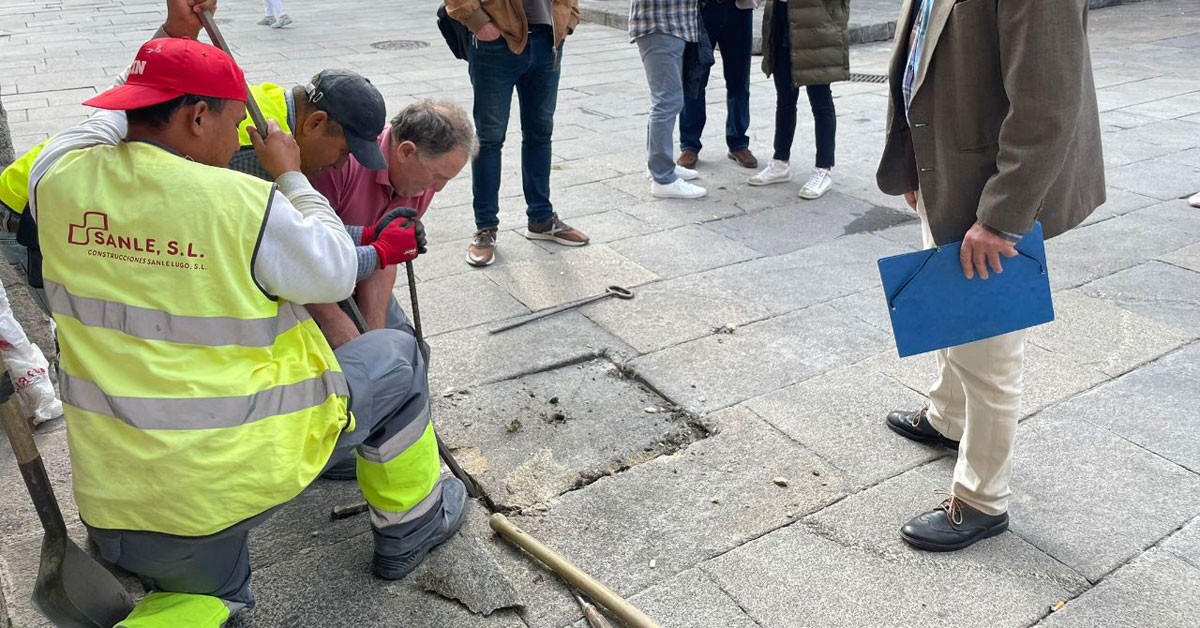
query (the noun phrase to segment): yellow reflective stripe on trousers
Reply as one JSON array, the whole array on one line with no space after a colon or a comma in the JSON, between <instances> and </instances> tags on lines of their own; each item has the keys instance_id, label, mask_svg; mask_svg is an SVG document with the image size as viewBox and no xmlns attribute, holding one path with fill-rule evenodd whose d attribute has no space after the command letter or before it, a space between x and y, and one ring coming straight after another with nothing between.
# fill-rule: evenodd
<instances>
[{"instance_id":1,"label":"yellow reflective stripe on trousers","mask_svg":"<svg viewBox=\"0 0 1200 628\"><path fill-rule=\"evenodd\" d=\"M163 592L149 594L140 600L128 617L114 628L218 628L224 625L231 615L231 608L219 598L194 594Z\"/></svg>"},{"instance_id":2,"label":"yellow reflective stripe on trousers","mask_svg":"<svg viewBox=\"0 0 1200 628\"><path fill-rule=\"evenodd\" d=\"M357 456L357 475L360 486L367 501L374 509L390 513L406 513L419 505L431 492L439 481L441 466L435 433L432 424L426 421L421 435L411 446L389 460L377 462L366 459L361 455Z\"/></svg>"},{"instance_id":3,"label":"yellow reflective stripe on trousers","mask_svg":"<svg viewBox=\"0 0 1200 628\"><path fill-rule=\"evenodd\" d=\"M268 417L301 411L321 405L331 396L343 396L350 392L343 373L329 370L320 376L288 385L280 385L247 396L188 398L145 397L127 397L108 395L93 382L64 372L60 373L60 395L64 403L82 410L116 418L138 429L182 429L189 430L234 427L251 423Z\"/></svg>"},{"instance_id":4,"label":"yellow reflective stripe on trousers","mask_svg":"<svg viewBox=\"0 0 1200 628\"><path fill-rule=\"evenodd\" d=\"M43 283L53 312L74 318L86 326L110 329L143 339L207 346L239 345L260 347L273 345L277 337L308 318L307 311L285 304L280 308L278 316L253 319L242 319L231 317L210 317L178 316L159 310L123 304L118 302L74 295L57 282L47 280Z\"/></svg>"}]
</instances>

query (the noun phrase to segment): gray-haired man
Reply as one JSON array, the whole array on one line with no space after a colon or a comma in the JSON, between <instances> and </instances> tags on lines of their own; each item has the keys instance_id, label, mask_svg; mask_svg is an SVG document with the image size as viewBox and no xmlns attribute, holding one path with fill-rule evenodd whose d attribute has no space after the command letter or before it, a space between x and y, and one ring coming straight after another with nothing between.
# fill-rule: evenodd
<instances>
[{"instance_id":1,"label":"gray-haired man","mask_svg":"<svg viewBox=\"0 0 1200 628\"><path fill-rule=\"evenodd\" d=\"M476 139L470 116L458 105L447 101L424 100L408 106L391 120L390 124L378 135L378 144L387 164L385 170L373 171L352 158L343 168L328 172L312 181L314 188L325 196L354 236L365 226L376 224L389 210L402 207L416 210L419 219L428 208L435 193L443 189L447 182L458 174L476 152ZM397 272L395 266L373 271L357 285L354 297L371 329L408 325L404 315L392 297ZM359 335L357 328L335 303L309 307L333 348Z\"/></svg>"}]
</instances>

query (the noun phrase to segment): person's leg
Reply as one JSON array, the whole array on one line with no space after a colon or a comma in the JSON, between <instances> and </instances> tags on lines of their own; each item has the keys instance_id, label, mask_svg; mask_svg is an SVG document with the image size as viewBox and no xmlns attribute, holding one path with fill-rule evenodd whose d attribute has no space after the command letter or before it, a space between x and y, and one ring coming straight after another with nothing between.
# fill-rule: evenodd
<instances>
[{"instance_id":1,"label":"person's leg","mask_svg":"<svg viewBox=\"0 0 1200 628\"><path fill-rule=\"evenodd\" d=\"M680 151L700 152L703 144L701 138L707 119L705 92L710 76L710 68L706 67L701 71L700 86L698 93L685 93L679 119ZM701 28L705 28L714 48L720 47L723 56L726 48L720 43L720 33L725 26L722 22L723 18L721 8L724 3L708 3L700 7Z\"/></svg>"},{"instance_id":2,"label":"person's leg","mask_svg":"<svg viewBox=\"0 0 1200 628\"><path fill-rule=\"evenodd\" d=\"M806 90L815 124L816 158L815 168L833 169L835 162L836 112L830 84L822 85L807 85Z\"/></svg>"},{"instance_id":3,"label":"person's leg","mask_svg":"<svg viewBox=\"0 0 1200 628\"><path fill-rule=\"evenodd\" d=\"M199 628L215 628L222 625L233 613L255 606L249 587L251 576L247 540L252 524L243 524L208 537L188 538L154 533L89 529L89 534L104 559L136 575L151 594L139 602L127 619L117 625L126 628L148 628L162 626L195 626Z\"/></svg>"},{"instance_id":4,"label":"person's leg","mask_svg":"<svg viewBox=\"0 0 1200 628\"><path fill-rule=\"evenodd\" d=\"M954 441L961 441L965 430L966 412L966 399L963 383L951 366L948 350L944 349L936 352L938 376L929 392L929 404L926 415L931 425L943 436ZM922 196L918 194L917 212L921 225L923 249L936 247L931 231Z\"/></svg>"},{"instance_id":5,"label":"person's leg","mask_svg":"<svg viewBox=\"0 0 1200 628\"><path fill-rule=\"evenodd\" d=\"M952 494L970 506L988 515L1000 515L1007 512L1011 493L1012 455L1020 407L1025 330L950 348L947 353L951 367L963 383L966 400L966 419L953 479Z\"/></svg>"},{"instance_id":6,"label":"person's leg","mask_svg":"<svg viewBox=\"0 0 1200 628\"><path fill-rule=\"evenodd\" d=\"M793 85L790 49L790 31L787 14L788 3L776 3L771 24L773 61L772 66L772 74L776 92L775 129L773 146L774 150L773 159L783 162L789 162L797 121L797 108L799 89Z\"/></svg>"},{"instance_id":7,"label":"person's leg","mask_svg":"<svg viewBox=\"0 0 1200 628\"><path fill-rule=\"evenodd\" d=\"M269 17L275 17L276 15L274 12L273 4L273 0L263 0L265 15Z\"/></svg>"},{"instance_id":8,"label":"person's leg","mask_svg":"<svg viewBox=\"0 0 1200 628\"><path fill-rule=\"evenodd\" d=\"M734 2L728 1L718 4L725 14L724 27L721 34L721 45L722 64L727 93L726 142L731 152L749 148L749 139L747 132L750 122L750 79L753 37L753 9L739 9Z\"/></svg>"},{"instance_id":9,"label":"person's leg","mask_svg":"<svg viewBox=\"0 0 1200 628\"><path fill-rule=\"evenodd\" d=\"M522 183L527 206L527 216L529 224L541 224L550 222L553 212L550 196L551 146L560 72L559 55L562 49L553 47L553 31L548 27L535 26L530 36L525 53L529 60L527 69L515 83L519 101L522 135Z\"/></svg>"},{"instance_id":10,"label":"person's leg","mask_svg":"<svg viewBox=\"0 0 1200 628\"><path fill-rule=\"evenodd\" d=\"M673 151L675 119L682 107L682 55L686 44L682 38L656 32L638 38L637 42L651 92L651 108L649 116L647 138L648 167L654 181L661 184L670 184L676 180Z\"/></svg>"},{"instance_id":11,"label":"person's leg","mask_svg":"<svg viewBox=\"0 0 1200 628\"><path fill-rule=\"evenodd\" d=\"M474 94L473 116L479 145L478 153L472 164L473 205L477 229L489 229L498 227L498 196L501 179L501 153L508 126L513 88L526 63L525 57L512 54L503 38L489 42L477 41L472 37L472 45L468 52L469 71Z\"/></svg>"},{"instance_id":12,"label":"person's leg","mask_svg":"<svg viewBox=\"0 0 1200 628\"><path fill-rule=\"evenodd\" d=\"M350 409L355 419L355 429L342 435L330 460L337 459L351 449L357 449L357 478L370 508L375 550L374 571L387 580L401 578L413 570L433 547L451 537L461 524L465 509L466 496L463 484L453 477L443 478L436 437L430 418L426 365L413 336L400 330L372 330L334 350L350 388Z\"/></svg>"}]
</instances>

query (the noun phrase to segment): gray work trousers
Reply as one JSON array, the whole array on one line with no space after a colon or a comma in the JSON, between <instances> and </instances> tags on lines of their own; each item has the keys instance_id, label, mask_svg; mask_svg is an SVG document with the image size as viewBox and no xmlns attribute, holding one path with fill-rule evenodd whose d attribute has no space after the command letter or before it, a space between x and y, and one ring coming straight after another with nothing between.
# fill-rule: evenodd
<instances>
[{"instance_id":1,"label":"gray work trousers","mask_svg":"<svg viewBox=\"0 0 1200 628\"><path fill-rule=\"evenodd\" d=\"M684 52L686 43L682 38L660 32L655 32L640 36L636 39L651 93L651 106L647 128L647 164L652 179L659 184L669 184L675 181L674 142L676 120L682 109L684 100L682 74Z\"/></svg>"},{"instance_id":2,"label":"gray work trousers","mask_svg":"<svg viewBox=\"0 0 1200 628\"><path fill-rule=\"evenodd\" d=\"M355 429L340 436L327 466L341 460L362 445L377 446L416 420L427 420L428 395L425 363L404 313L393 300L387 315L388 329L370 331L336 349L335 353L350 388L350 408L356 419ZM201 594L221 598L232 611L253 607L254 601L250 591L250 567L247 543L250 530L264 522L272 514L271 510L208 537L183 537L160 533L87 528L104 559L138 576L147 590ZM439 506L429 509L428 518L410 524L413 529L443 515Z\"/></svg>"}]
</instances>

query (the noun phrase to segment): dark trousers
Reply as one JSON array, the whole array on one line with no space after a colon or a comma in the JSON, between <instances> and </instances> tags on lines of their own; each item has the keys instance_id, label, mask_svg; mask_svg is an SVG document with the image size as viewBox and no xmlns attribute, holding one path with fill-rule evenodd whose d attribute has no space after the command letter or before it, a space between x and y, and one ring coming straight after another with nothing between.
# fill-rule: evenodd
<instances>
[{"instance_id":1,"label":"dark trousers","mask_svg":"<svg viewBox=\"0 0 1200 628\"><path fill-rule=\"evenodd\" d=\"M715 49L719 47L726 88L726 142L730 151L745 149L749 144L747 133L750 116L750 68L753 38L753 10L737 8L734 0L710 1L701 8L702 22ZM702 89L694 98L686 96L680 116L680 149L699 152L702 147L701 136L706 123L705 93ZM707 85L710 70L704 69L701 84Z\"/></svg>"},{"instance_id":2,"label":"dark trousers","mask_svg":"<svg viewBox=\"0 0 1200 628\"><path fill-rule=\"evenodd\" d=\"M503 38L492 41L478 41L474 37L468 55L470 77L474 91L474 119L480 150L472 165L473 205L477 229L498 227L498 198L502 170L501 153L508 126L513 90L516 89L519 102L522 137L521 166L523 187L529 223L544 223L550 220L553 210L550 199L551 140L560 73L559 58L561 47L555 49L551 26L534 25L525 48L520 55L513 54Z\"/></svg>"},{"instance_id":3,"label":"dark trousers","mask_svg":"<svg viewBox=\"0 0 1200 628\"><path fill-rule=\"evenodd\" d=\"M784 3L777 3L772 17L771 32L773 63L772 71L777 97L775 120L774 151L773 159L780 161L789 161L797 122L797 106L800 89L793 85L792 75L790 33L787 8L791 5ZM836 129L836 114L830 84L805 86L815 124L816 154L816 168L832 168L834 164Z\"/></svg>"}]
</instances>

